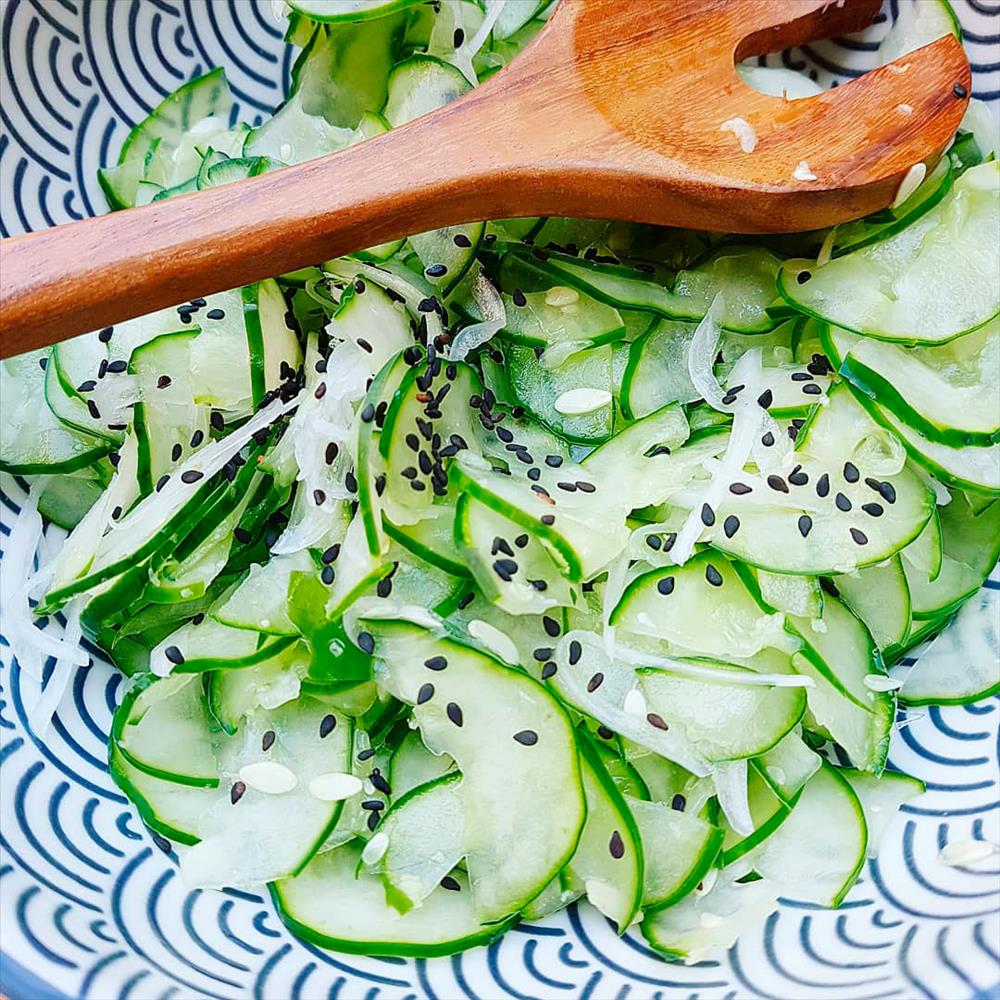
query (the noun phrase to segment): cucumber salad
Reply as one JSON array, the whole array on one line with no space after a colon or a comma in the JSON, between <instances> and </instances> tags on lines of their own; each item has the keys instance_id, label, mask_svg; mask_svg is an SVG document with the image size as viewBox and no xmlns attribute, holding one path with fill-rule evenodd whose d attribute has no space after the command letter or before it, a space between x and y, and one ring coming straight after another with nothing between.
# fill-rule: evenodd
<instances>
[{"instance_id":1,"label":"cucumber salad","mask_svg":"<svg viewBox=\"0 0 1000 1000\"><path fill-rule=\"evenodd\" d=\"M769 915L779 896L832 907L842 902L893 813L923 786L886 765L898 704L963 704L1000 691L1000 590L981 589L1000 552L1000 174L994 121L974 102L950 149L929 172L914 171L891 208L831 230L775 237L731 236L571 218L506 219L438 229L164 310L2 362L0 469L27 482L28 498L6 544L4 605L14 643L71 670L83 635L129 676L108 742L110 771L155 836L175 849L188 886L267 887L292 932L324 948L375 955L443 955L492 940L520 920L536 921L581 899L670 958L698 961ZM220 69L184 84L133 130L100 184L115 209L234 181L361 142L458 97L506 65L539 31L549 10L534 0L289 0L287 39L300 48L286 102L263 124L238 122ZM887 61L957 28L944 0L899 21L881 47ZM790 70L740 66L748 85L796 100L819 88ZM61 545L38 545L44 520L68 531ZM64 637L37 630L33 618L62 614ZM747 155L720 129L720 155Z\"/></svg>"}]
</instances>

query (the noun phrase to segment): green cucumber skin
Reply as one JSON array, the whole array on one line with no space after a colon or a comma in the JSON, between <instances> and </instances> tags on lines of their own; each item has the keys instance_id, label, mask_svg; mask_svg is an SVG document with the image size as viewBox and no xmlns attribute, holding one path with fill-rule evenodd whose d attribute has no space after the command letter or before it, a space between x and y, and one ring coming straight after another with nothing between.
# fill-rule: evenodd
<instances>
[{"instance_id":1,"label":"green cucumber skin","mask_svg":"<svg viewBox=\"0 0 1000 1000\"><path fill-rule=\"evenodd\" d=\"M682 884L677 888L673 894L651 906L645 907L643 911L651 914L675 904L695 890L712 868L719 866L720 856L724 834L720 828L714 827L703 853Z\"/></svg>"}]
</instances>

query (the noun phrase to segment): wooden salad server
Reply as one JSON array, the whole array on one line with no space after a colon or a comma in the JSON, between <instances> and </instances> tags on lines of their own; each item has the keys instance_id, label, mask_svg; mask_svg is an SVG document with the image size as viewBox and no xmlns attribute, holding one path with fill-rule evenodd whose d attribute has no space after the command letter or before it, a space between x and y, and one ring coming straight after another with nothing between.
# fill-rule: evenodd
<instances>
[{"instance_id":1,"label":"wooden salad server","mask_svg":"<svg viewBox=\"0 0 1000 1000\"><path fill-rule=\"evenodd\" d=\"M460 99L406 125L342 151L236 183L0 242L0 356L11 355L131 317L431 228L491 218L546 215L623 219L726 232L760 233L816 229L861 216L891 204L909 170L922 161L929 169L945 150L963 116L971 88L970 66L958 40L951 35L821 95L792 101L761 94L740 81L735 62L813 40L858 31L874 19L881 0L563 0L534 42L507 68ZM745 121L757 143L750 153L724 122Z\"/></svg>"}]
</instances>

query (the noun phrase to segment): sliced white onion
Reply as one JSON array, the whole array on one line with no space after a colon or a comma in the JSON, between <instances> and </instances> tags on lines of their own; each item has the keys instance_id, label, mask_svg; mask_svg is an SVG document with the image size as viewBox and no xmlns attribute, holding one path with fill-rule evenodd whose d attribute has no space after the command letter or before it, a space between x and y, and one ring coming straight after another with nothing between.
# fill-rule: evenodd
<instances>
[{"instance_id":1,"label":"sliced white onion","mask_svg":"<svg viewBox=\"0 0 1000 1000\"><path fill-rule=\"evenodd\" d=\"M489 341L505 324L505 312L501 296L492 283L480 269L472 283L472 294L482 318L480 322L465 327L456 334L450 348L449 359L453 361L464 361L471 352Z\"/></svg>"},{"instance_id":2,"label":"sliced white onion","mask_svg":"<svg viewBox=\"0 0 1000 1000\"><path fill-rule=\"evenodd\" d=\"M807 688L815 686L813 679L802 675L758 672L751 669L735 670L713 667L698 663L669 657L662 657L643 651L630 649L618 642L614 659L638 667L656 667L675 674L709 682L748 687L758 686L767 687Z\"/></svg>"},{"instance_id":3,"label":"sliced white onion","mask_svg":"<svg viewBox=\"0 0 1000 1000\"><path fill-rule=\"evenodd\" d=\"M717 293L704 317L697 326L688 350L688 371L692 383L701 396L712 408L725 413L732 411L722 403L725 392L714 374L714 365L721 333L721 326L718 320L724 306L723 294Z\"/></svg>"},{"instance_id":4,"label":"sliced white onion","mask_svg":"<svg viewBox=\"0 0 1000 1000\"><path fill-rule=\"evenodd\" d=\"M474 87L478 84L478 79L472 64L473 59L488 39L495 23L501 14L508 0L486 0L486 14L476 33L468 39L455 52L450 61L457 67Z\"/></svg>"},{"instance_id":5,"label":"sliced white onion","mask_svg":"<svg viewBox=\"0 0 1000 1000\"><path fill-rule=\"evenodd\" d=\"M714 765L712 775L718 796L719 804L727 821L734 831L747 837L755 830L748 803L747 764L745 759L718 763Z\"/></svg>"},{"instance_id":6,"label":"sliced white onion","mask_svg":"<svg viewBox=\"0 0 1000 1000\"><path fill-rule=\"evenodd\" d=\"M46 684L42 690L38 701L29 713L29 726L36 736L44 737L49 729L53 717L60 705L67 689L73 680L76 665L64 656L56 657L53 669ZM82 632L80 618L84 603L83 598L77 598L68 605L65 611L66 626L63 635L63 641L69 649L85 654L79 647Z\"/></svg>"}]
</instances>

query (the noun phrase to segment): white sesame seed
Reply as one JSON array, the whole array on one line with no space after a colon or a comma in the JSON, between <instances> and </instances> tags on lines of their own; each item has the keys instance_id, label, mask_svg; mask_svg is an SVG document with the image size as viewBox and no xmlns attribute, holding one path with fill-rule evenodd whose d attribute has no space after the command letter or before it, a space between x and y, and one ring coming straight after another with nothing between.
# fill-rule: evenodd
<instances>
[{"instance_id":1,"label":"white sesame seed","mask_svg":"<svg viewBox=\"0 0 1000 1000\"><path fill-rule=\"evenodd\" d=\"M913 113L913 108L910 104L906 103L902 103L897 106L896 110L900 113L905 115L909 115Z\"/></svg>"},{"instance_id":2,"label":"white sesame seed","mask_svg":"<svg viewBox=\"0 0 1000 1000\"><path fill-rule=\"evenodd\" d=\"M879 674L870 674L863 677L863 682L868 689L874 692L886 692L896 690L902 686L902 682L900 679Z\"/></svg>"},{"instance_id":3,"label":"white sesame seed","mask_svg":"<svg viewBox=\"0 0 1000 1000\"><path fill-rule=\"evenodd\" d=\"M520 658L516 645L507 634L483 620L473 619L468 623L468 630L471 636L509 663L517 664Z\"/></svg>"},{"instance_id":4,"label":"white sesame seed","mask_svg":"<svg viewBox=\"0 0 1000 1000\"><path fill-rule=\"evenodd\" d=\"M292 790L298 785L298 780L295 774L287 767L279 763L270 761L258 761L244 766L240 769L239 778L249 787L266 794L281 794Z\"/></svg>"},{"instance_id":5,"label":"white sesame seed","mask_svg":"<svg viewBox=\"0 0 1000 1000\"><path fill-rule=\"evenodd\" d=\"M818 180L817 176L812 172L806 160L801 160L793 171L793 178L800 181L814 181Z\"/></svg>"},{"instance_id":6,"label":"white sesame seed","mask_svg":"<svg viewBox=\"0 0 1000 1000\"><path fill-rule=\"evenodd\" d=\"M905 74L909 69L911 64L907 63L902 64L890 63L886 67L887 71L897 75Z\"/></svg>"},{"instance_id":7,"label":"white sesame seed","mask_svg":"<svg viewBox=\"0 0 1000 1000\"><path fill-rule=\"evenodd\" d=\"M351 797L361 792L363 788L363 784L360 778L352 774L341 772L331 772L318 775L309 782L309 791L312 796L323 801L340 801Z\"/></svg>"},{"instance_id":8,"label":"white sesame seed","mask_svg":"<svg viewBox=\"0 0 1000 1000\"><path fill-rule=\"evenodd\" d=\"M374 865L383 857L387 850L389 845L389 840L388 835L384 832L379 832L374 835L365 846L362 852L362 861L367 865Z\"/></svg>"},{"instance_id":9,"label":"white sesame seed","mask_svg":"<svg viewBox=\"0 0 1000 1000\"><path fill-rule=\"evenodd\" d=\"M752 125L743 118L738 117L725 121L720 126L720 131L733 133L738 140L742 151L748 154L754 152L757 144L757 135Z\"/></svg>"},{"instance_id":10,"label":"white sesame seed","mask_svg":"<svg viewBox=\"0 0 1000 1000\"><path fill-rule=\"evenodd\" d=\"M587 414L595 411L610 404L612 396L608 390L583 387L563 392L555 401L554 408L558 413L569 416Z\"/></svg>"},{"instance_id":11,"label":"white sesame seed","mask_svg":"<svg viewBox=\"0 0 1000 1000\"><path fill-rule=\"evenodd\" d=\"M939 853L937 859L941 864L952 867L966 865L987 859L1000 852L1000 845L984 840L971 840L967 841L959 841L947 844Z\"/></svg>"},{"instance_id":12,"label":"white sesame seed","mask_svg":"<svg viewBox=\"0 0 1000 1000\"><path fill-rule=\"evenodd\" d=\"M293 154L293 146L289 143L286 142L281 144L279 151L280 158L284 161L290 160Z\"/></svg>"},{"instance_id":13,"label":"white sesame seed","mask_svg":"<svg viewBox=\"0 0 1000 1000\"><path fill-rule=\"evenodd\" d=\"M924 180L927 173L926 164L921 161L911 167L901 182L890 208L896 208L908 199Z\"/></svg>"},{"instance_id":14,"label":"white sesame seed","mask_svg":"<svg viewBox=\"0 0 1000 1000\"><path fill-rule=\"evenodd\" d=\"M623 710L628 714L643 718L647 715L647 703L641 691L637 688L632 688L626 695L623 704Z\"/></svg>"},{"instance_id":15,"label":"white sesame seed","mask_svg":"<svg viewBox=\"0 0 1000 1000\"><path fill-rule=\"evenodd\" d=\"M557 307L562 307L574 304L579 300L579 294L575 289L564 286L554 286L548 290L545 296L545 303L550 306Z\"/></svg>"}]
</instances>

